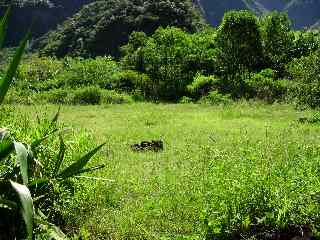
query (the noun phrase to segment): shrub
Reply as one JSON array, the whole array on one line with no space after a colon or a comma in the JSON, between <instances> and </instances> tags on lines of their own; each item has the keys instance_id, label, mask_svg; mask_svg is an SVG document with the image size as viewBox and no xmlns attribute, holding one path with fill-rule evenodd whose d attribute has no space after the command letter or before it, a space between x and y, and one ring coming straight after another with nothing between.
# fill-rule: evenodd
<instances>
[{"instance_id":1,"label":"shrub","mask_svg":"<svg viewBox=\"0 0 320 240\"><path fill-rule=\"evenodd\" d=\"M200 74L197 74L194 78L193 82L189 85L187 87L188 90L191 95L196 98L199 98L208 94L210 91L211 90L217 86L218 80L215 76L211 75L212 76L204 76Z\"/></svg>"},{"instance_id":2,"label":"shrub","mask_svg":"<svg viewBox=\"0 0 320 240\"><path fill-rule=\"evenodd\" d=\"M74 104L90 104L94 105L96 104L100 104L102 96L101 89L97 87L86 87L84 88L75 90L73 93L72 102Z\"/></svg>"},{"instance_id":3,"label":"shrub","mask_svg":"<svg viewBox=\"0 0 320 240\"><path fill-rule=\"evenodd\" d=\"M143 85L137 87L142 90L147 98L155 100L160 100L175 101L187 94L186 86L191 83L196 72L211 66L207 69L202 72L210 72L213 67L213 56L214 52L212 51L213 33L208 31L202 34L195 34L191 35L184 31L175 27L169 27L165 28L159 27L152 36L148 37L142 34L134 33L131 38L128 44L122 48L125 54L121 62L125 68L141 72L149 76L142 81Z\"/></svg>"},{"instance_id":4,"label":"shrub","mask_svg":"<svg viewBox=\"0 0 320 240\"><path fill-rule=\"evenodd\" d=\"M75 89L81 87L97 85L101 88L107 89L111 89L115 74L119 72L120 68L118 64L109 57L98 57L94 59L70 58L65 58L63 62L64 66L64 70L56 76L56 81L60 83L65 86Z\"/></svg>"},{"instance_id":5,"label":"shrub","mask_svg":"<svg viewBox=\"0 0 320 240\"><path fill-rule=\"evenodd\" d=\"M186 104L194 102L193 101L193 99L189 97L185 96L183 96L179 101L180 104Z\"/></svg>"},{"instance_id":6,"label":"shrub","mask_svg":"<svg viewBox=\"0 0 320 240\"><path fill-rule=\"evenodd\" d=\"M15 83L18 88L22 90L31 90L37 92L49 90L55 88L59 88L61 85L55 81L56 77L63 71L63 63L59 60L49 57L38 57L37 55L33 55L24 60L23 62L19 67L17 74L17 78Z\"/></svg>"},{"instance_id":7,"label":"shrub","mask_svg":"<svg viewBox=\"0 0 320 240\"><path fill-rule=\"evenodd\" d=\"M138 71L128 70L124 70L126 71L121 71L116 74L114 82L112 84L112 89L122 90L127 92L131 92L135 90L136 89L141 89L139 90L145 89L148 84L150 81L149 77L145 74L137 72Z\"/></svg>"},{"instance_id":8,"label":"shrub","mask_svg":"<svg viewBox=\"0 0 320 240\"><path fill-rule=\"evenodd\" d=\"M289 96L292 101L297 105L301 107L304 107L319 108L320 104L320 83L316 82L311 83L307 84L301 83L293 84L290 89L290 94Z\"/></svg>"},{"instance_id":9,"label":"shrub","mask_svg":"<svg viewBox=\"0 0 320 240\"><path fill-rule=\"evenodd\" d=\"M231 95L227 94L222 94L217 91L212 91L206 96L201 98L199 102L202 103L210 104L215 105L227 105L232 103L232 100Z\"/></svg>"},{"instance_id":10,"label":"shrub","mask_svg":"<svg viewBox=\"0 0 320 240\"><path fill-rule=\"evenodd\" d=\"M320 50L318 50L309 56L300 58L295 60L288 65L287 69L292 85L290 92L290 97L295 100L298 105L303 105L315 108L320 106L320 84L319 80L320 70Z\"/></svg>"},{"instance_id":11,"label":"shrub","mask_svg":"<svg viewBox=\"0 0 320 240\"><path fill-rule=\"evenodd\" d=\"M69 89L65 89L59 88L61 89L53 89L49 91L38 94L38 98L43 100L51 104L68 104L70 101L70 95L71 91Z\"/></svg>"},{"instance_id":12,"label":"shrub","mask_svg":"<svg viewBox=\"0 0 320 240\"><path fill-rule=\"evenodd\" d=\"M248 90L248 97L256 98L267 101L268 102L273 102L278 99L282 99L286 96L288 86L288 82L283 80L275 80L275 73L270 69L266 69L259 72L261 73L256 73L248 79L246 79L246 83Z\"/></svg>"},{"instance_id":13,"label":"shrub","mask_svg":"<svg viewBox=\"0 0 320 240\"><path fill-rule=\"evenodd\" d=\"M119 93L113 90L104 90L102 93L102 98L101 102L105 104L119 104L132 103L133 101L132 97L128 95L121 93Z\"/></svg>"}]
</instances>

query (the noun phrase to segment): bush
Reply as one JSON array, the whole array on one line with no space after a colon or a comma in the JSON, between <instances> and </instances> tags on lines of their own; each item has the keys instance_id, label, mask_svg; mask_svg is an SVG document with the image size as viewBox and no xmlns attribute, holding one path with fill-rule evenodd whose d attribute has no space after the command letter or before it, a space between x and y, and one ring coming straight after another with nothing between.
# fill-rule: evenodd
<instances>
[{"instance_id":1,"label":"bush","mask_svg":"<svg viewBox=\"0 0 320 240\"><path fill-rule=\"evenodd\" d=\"M64 66L63 70L60 74L56 76L56 81L60 83L65 86L75 89L81 87L97 85L101 88L106 89L112 89L112 83L114 80L115 74L120 71L120 66L114 61L109 57L98 57L94 59L88 58L89 59L75 58L65 58L63 62Z\"/></svg>"},{"instance_id":2,"label":"bush","mask_svg":"<svg viewBox=\"0 0 320 240\"><path fill-rule=\"evenodd\" d=\"M121 93L119 93L113 90L112 91L106 90L105 89L102 93L102 99L101 103L106 104L119 104L132 103L133 101L132 97L128 95Z\"/></svg>"},{"instance_id":3,"label":"bush","mask_svg":"<svg viewBox=\"0 0 320 240\"><path fill-rule=\"evenodd\" d=\"M66 89L52 89L52 90L45 92L39 94L38 98L39 98L51 104L66 104L70 102L70 90Z\"/></svg>"},{"instance_id":4,"label":"bush","mask_svg":"<svg viewBox=\"0 0 320 240\"><path fill-rule=\"evenodd\" d=\"M213 67L213 57L214 52L212 49L214 33L210 32L206 32L202 34L189 34L175 27L160 28L151 36L147 37L142 34L133 33L128 44L122 48L125 54L121 62L125 68L141 72L148 76L142 82L142 86L138 86L144 93L147 98L155 100L177 101L178 99L187 94L187 86L191 83L196 72L200 71L204 68L210 67L202 72L210 72Z\"/></svg>"},{"instance_id":5,"label":"bush","mask_svg":"<svg viewBox=\"0 0 320 240\"><path fill-rule=\"evenodd\" d=\"M199 98L206 95L217 86L218 80L215 76L211 75L212 76L204 76L200 74L197 74L194 78L193 82L189 85L187 87L188 90L191 95L196 98Z\"/></svg>"},{"instance_id":6,"label":"bush","mask_svg":"<svg viewBox=\"0 0 320 240\"><path fill-rule=\"evenodd\" d=\"M318 50L309 56L300 58L295 60L288 65L287 68L292 85L289 95L299 105L303 105L311 107L316 108L320 106L320 84L319 80L320 70L320 50Z\"/></svg>"},{"instance_id":7,"label":"bush","mask_svg":"<svg viewBox=\"0 0 320 240\"><path fill-rule=\"evenodd\" d=\"M248 89L248 97L260 99L271 103L278 99L282 99L286 96L288 85L289 85L287 81L281 80L275 80L275 73L270 69L266 69L258 73L253 74L253 76L245 81Z\"/></svg>"},{"instance_id":8,"label":"bush","mask_svg":"<svg viewBox=\"0 0 320 240\"><path fill-rule=\"evenodd\" d=\"M304 107L319 108L320 106L320 83L315 82L313 83L306 84L302 83L298 83L291 86L290 91L289 97L296 105L300 107Z\"/></svg>"},{"instance_id":9,"label":"bush","mask_svg":"<svg viewBox=\"0 0 320 240\"><path fill-rule=\"evenodd\" d=\"M222 94L217 91L212 91L206 96L201 98L199 102L213 105L227 105L232 103L233 102L231 96L232 95L226 94Z\"/></svg>"},{"instance_id":10,"label":"bush","mask_svg":"<svg viewBox=\"0 0 320 240\"><path fill-rule=\"evenodd\" d=\"M138 71L128 70L124 70L126 71L121 71L116 74L115 76L115 80L112 84L112 89L115 89L124 91L128 92L132 92L136 89L141 89L139 90L145 89L149 82L150 82L150 78L145 74L137 72Z\"/></svg>"},{"instance_id":11,"label":"bush","mask_svg":"<svg viewBox=\"0 0 320 240\"><path fill-rule=\"evenodd\" d=\"M34 55L29 58L20 66L15 83L19 89L28 89L36 92L47 91L59 88L71 88L75 89L81 87L97 85L101 88L108 89L113 88L112 83L116 81L115 77L118 72L120 72L120 66L109 57L98 57L94 59L71 58L67 58L60 60L48 57L39 57Z\"/></svg>"},{"instance_id":12,"label":"bush","mask_svg":"<svg viewBox=\"0 0 320 240\"><path fill-rule=\"evenodd\" d=\"M97 87L85 87L87 88L78 89L73 92L72 103L75 104L85 104L83 105L89 104L93 105L98 104L100 104L102 96L101 89Z\"/></svg>"},{"instance_id":13,"label":"bush","mask_svg":"<svg viewBox=\"0 0 320 240\"><path fill-rule=\"evenodd\" d=\"M186 104L194 102L193 101L193 99L189 97L185 96L183 96L179 101L180 104Z\"/></svg>"},{"instance_id":14,"label":"bush","mask_svg":"<svg viewBox=\"0 0 320 240\"><path fill-rule=\"evenodd\" d=\"M15 83L18 88L22 90L31 90L36 92L45 91L51 89L61 87L55 80L57 76L62 72L64 67L62 62L57 59L49 57L38 57L37 55L33 55L23 61L23 62L19 67L17 74Z\"/></svg>"}]
</instances>

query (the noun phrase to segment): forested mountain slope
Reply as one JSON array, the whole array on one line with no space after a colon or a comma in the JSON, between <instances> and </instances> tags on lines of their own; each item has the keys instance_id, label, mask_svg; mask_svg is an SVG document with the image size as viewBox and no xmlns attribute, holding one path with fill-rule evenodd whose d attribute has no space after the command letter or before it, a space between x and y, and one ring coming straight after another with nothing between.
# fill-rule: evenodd
<instances>
[{"instance_id":1,"label":"forested mountain slope","mask_svg":"<svg viewBox=\"0 0 320 240\"><path fill-rule=\"evenodd\" d=\"M27 3L18 7L14 7L10 23L7 40L12 45L16 44L21 38L33 19L35 20L33 31L34 39L49 31L54 29L65 20L75 14L84 5L98 0L38 0L38 4L34 4L35 0L0 0L0 15L2 15L5 9L4 5L14 1ZM269 11L275 10L288 12L295 28L299 28L315 26L319 26L320 14L320 0L223 0L192 0L195 5L197 5L208 22L215 26L219 24L225 12L229 10L246 9L252 10L257 14L262 14ZM110 6L108 11L116 12L117 5L122 1L116 0L117 4ZM140 2L140 6L144 2L149 1L137 0L129 0L130 3ZM97 15L100 15L105 9L97 10ZM162 11L163 17L166 18L166 13ZM175 18L181 17L180 12ZM171 2L169 1L158 1L161 2ZM180 0L181 3L186 1Z\"/></svg>"},{"instance_id":2,"label":"forested mountain slope","mask_svg":"<svg viewBox=\"0 0 320 240\"><path fill-rule=\"evenodd\" d=\"M127 42L130 34L134 31L141 31L151 35L159 26L176 26L190 32L195 32L204 21L203 20L191 1L171 0L134 0L130 1L126 0L105 0L103 1L97 1L84 7L75 15L66 21L56 30L45 35L40 42L39 47L45 55L54 55L60 57L67 55L76 56L88 56L105 55L119 56L119 47Z\"/></svg>"}]
</instances>

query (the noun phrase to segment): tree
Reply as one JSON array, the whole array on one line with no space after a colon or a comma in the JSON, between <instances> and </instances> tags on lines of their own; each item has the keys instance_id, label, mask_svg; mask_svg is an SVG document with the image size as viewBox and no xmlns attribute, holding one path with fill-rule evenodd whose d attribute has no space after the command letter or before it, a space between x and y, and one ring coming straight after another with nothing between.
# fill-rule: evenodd
<instances>
[{"instance_id":1,"label":"tree","mask_svg":"<svg viewBox=\"0 0 320 240\"><path fill-rule=\"evenodd\" d=\"M293 49L294 45L294 34L291 30L291 21L286 13L280 13L275 11L261 18L260 22L261 26L263 42L265 61L266 67L271 68L275 70L279 73L283 73L285 69L285 65L291 60L291 53Z\"/></svg>"},{"instance_id":2,"label":"tree","mask_svg":"<svg viewBox=\"0 0 320 240\"><path fill-rule=\"evenodd\" d=\"M148 37L143 33L132 33L128 44L122 48L125 54L121 61L125 68L132 70L138 71L149 76L150 81L143 84L142 89L149 98L176 101L187 93L187 87L192 81L197 72L202 72L206 73L210 72L213 64L214 55L213 46L213 36L216 32L208 30L201 33L190 34L176 27L169 27L165 28L159 27L154 34Z\"/></svg>"},{"instance_id":3,"label":"tree","mask_svg":"<svg viewBox=\"0 0 320 240\"><path fill-rule=\"evenodd\" d=\"M225 14L222 23L219 28L216 36L217 58L217 64L219 68L219 73L225 81L225 91L233 91L240 95L243 90L243 85L240 78L236 75L241 75L247 71L253 71L260 70L263 56L262 42L259 27L256 16L252 13L247 11L230 11Z\"/></svg>"}]
</instances>

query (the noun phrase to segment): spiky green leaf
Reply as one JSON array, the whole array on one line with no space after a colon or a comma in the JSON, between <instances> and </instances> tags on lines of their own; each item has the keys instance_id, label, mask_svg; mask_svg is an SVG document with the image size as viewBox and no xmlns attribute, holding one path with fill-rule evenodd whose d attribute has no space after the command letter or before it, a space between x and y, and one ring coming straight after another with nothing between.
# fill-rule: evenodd
<instances>
[{"instance_id":1,"label":"spiky green leaf","mask_svg":"<svg viewBox=\"0 0 320 240\"><path fill-rule=\"evenodd\" d=\"M56 162L54 172L53 171L54 177L57 176L59 171L64 158L65 153L66 149L66 146L61 135L59 136L60 142L60 147L59 152L56 158Z\"/></svg>"},{"instance_id":2,"label":"spiky green leaf","mask_svg":"<svg viewBox=\"0 0 320 240\"><path fill-rule=\"evenodd\" d=\"M0 49L2 49L4 42L6 34L6 30L7 26L10 13L10 8L8 8L5 14L0 21Z\"/></svg>"},{"instance_id":3,"label":"spiky green leaf","mask_svg":"<svg viewBox=\"0 0 320 240\"><path fill-rule=\"evenodd\" d=\"M101 144L101 145L89 152L85 155L79 159L77 160L63 171L57 176L60 178L61 178L65 179L76 175L80 173L92 157L105 145L105 143Z\"/></svg>"},{"instance_id":4,"label":"spiky green leaf","mask_svg":"<svg viewBox=\"0 0 320 240\"><path fill-rule=\"evenodd\" d=\"M21 60L23 53L26 47L27 43L31 36L31 32L30 29L22 41L14 56L4 77L0 79L0 105L2 104L5 96L12 82L19 64Z\"/></svg>"}]
</instances>

